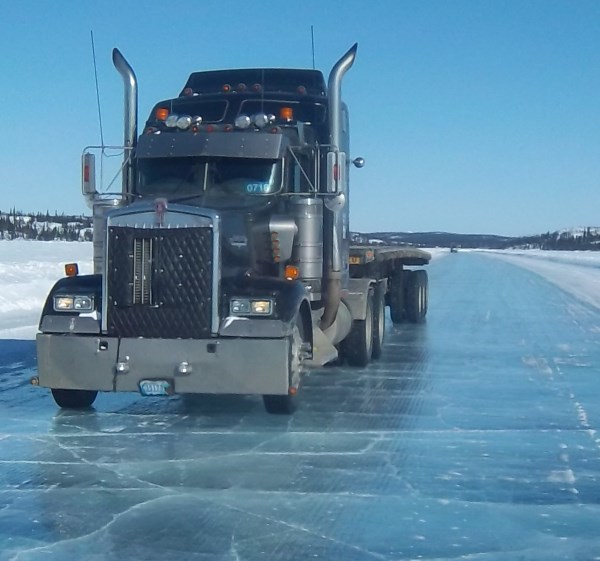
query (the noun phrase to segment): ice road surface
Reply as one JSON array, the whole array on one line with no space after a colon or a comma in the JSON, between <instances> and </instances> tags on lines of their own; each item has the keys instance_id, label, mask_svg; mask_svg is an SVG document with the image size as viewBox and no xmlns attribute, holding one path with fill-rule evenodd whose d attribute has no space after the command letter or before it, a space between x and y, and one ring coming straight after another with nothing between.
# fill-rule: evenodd
<instances>
[{"instance_id":1,"label":"ice road surface","mask_svg":"<svg viewBox=\"0 0 600 561\"><path fill-rule=\"evenodd\" d=\"M429 267L431 294L427 323L387 327L382 359L361 370L342 366L312 371L303 384L301 408L291 419L267 415L258 397L143 398L134 394L100 395L93 409L82 412L59 412L46 390L29 386L27 380L35 374L35 349L33 340L0 340L0 561L103 561L132 560L167 561L305 560L374 561L425 560L510 561L600 560L600 310L567 293L534 272L487 254L463 251L435 259ZM53 259L50 255L37 255L23 243L22 263ZM33 297L34 291L23 282L12 303ZM78 244L53 260L71 261Z\"/></svg>"}]
</instances>

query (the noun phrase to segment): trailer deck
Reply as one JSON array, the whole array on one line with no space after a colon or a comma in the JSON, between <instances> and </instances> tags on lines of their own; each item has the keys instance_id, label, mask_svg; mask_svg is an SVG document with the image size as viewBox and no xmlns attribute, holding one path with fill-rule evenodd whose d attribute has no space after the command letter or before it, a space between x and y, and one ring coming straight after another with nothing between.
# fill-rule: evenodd
<instances>
[{"instance_id":1,"label":"trailer deck","mask_svg":"<svg viewBox=\"0 0 600 561\"><path fill-rule=\"evenodd\" d=\"M378 279L390 276L393 272L403 268L405 266L420 266L427 265L431 259L431 254L423 250L412 247L382 246L369 246L354 245L350 247L349 257L350 271L350 276L354 278L365 277Z\"/></svg>"}]
</instances>

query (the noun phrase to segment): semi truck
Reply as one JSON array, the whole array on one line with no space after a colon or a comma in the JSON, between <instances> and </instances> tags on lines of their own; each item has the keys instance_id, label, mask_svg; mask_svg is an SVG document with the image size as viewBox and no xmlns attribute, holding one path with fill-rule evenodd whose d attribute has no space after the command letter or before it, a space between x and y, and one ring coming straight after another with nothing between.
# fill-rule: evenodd
<instances>
[{"instance_id":1,"label":"semi truck","mask_svg":"<svg viewBox=\"0 0 600 561\"><path fill-rule=\"evenodd\" d=\"M192 72L178 96L156 103L138 136L137 76L118 48L113 50L113 62L124 81L124 134L121 189L113 193L96 188L96 154L107 147L86 147L82 157L82 191L93 213L94 274L80 275L76 264L67 264L65 277L58 280L49 293L42 312L36 341L38 370L32 384L51 389L56 404L63 408L90 408L99 392L137 392L147 396L182 394L252 394L261 396L268 413L291 414L298 404L303 376L309 369L339 360L360 368L381 356L384 343L386 306L393 322L422 322L427 312L428 290L427 272L416 268L428 264L431 255L419 249L351 243L349 224L350 166L363 167L363 158L350 158L349 113L341 98L343 77L353 64L357 50L356 44L335 63L326 82L319 70L269 68L235 69Z\"/></svg>"}]
</instances>

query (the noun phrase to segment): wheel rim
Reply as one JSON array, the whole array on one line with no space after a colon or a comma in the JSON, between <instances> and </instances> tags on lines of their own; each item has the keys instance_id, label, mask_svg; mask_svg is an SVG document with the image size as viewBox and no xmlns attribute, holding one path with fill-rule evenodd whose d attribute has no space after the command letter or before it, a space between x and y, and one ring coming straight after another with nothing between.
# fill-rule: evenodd
<instances>
[{"instance_id":1,"label":"wheel rim","mask_svg":"<svg viewBox=\"0 0 600 561\"><path fill-rule=\"evenodd\" d=\"M385 324L385 307L384 302L382 298L380 298L379 301L378 329L378 334L379 344L383 343Z\"/></svg>"},{"instance_id":2,"label":"wheel rim","mask_svg":"<svg viewBox=\"0 0 600 561\"><path fill-rule=\"evenodd\" d=\"M297 322L294 326L291 339L290 358L290 387L298 387L302 371L301 349L303 340L299 326Z\"/></svg>"}]
</instances>

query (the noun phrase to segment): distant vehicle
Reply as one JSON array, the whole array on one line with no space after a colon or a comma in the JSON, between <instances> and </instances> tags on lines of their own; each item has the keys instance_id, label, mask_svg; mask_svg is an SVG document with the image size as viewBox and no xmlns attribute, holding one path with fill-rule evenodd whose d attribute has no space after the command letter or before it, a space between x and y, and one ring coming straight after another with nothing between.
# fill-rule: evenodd
<instances>
[{"instance_id":1,"label":"distant vehicle","mask_svg":"<svg viewBox=\"0 0 600 561\"><path fill-rule=\"evenodd\" d=\"M125 83L125 131L122 191L108 195L95 191L95 161L92 146L83 154L83 192L94 214L94 275L78 276L75 266L52 288L43 310L37 339L38 375L32 383L50 388L57 404L66 408L89 407L99 392L139 392L144 395L196 394L260 394L269 413L291 413L295 409L304 367L322 365L341 356L351 365L364 366L381 355L384 339L385 305L390 306L392 321L422 322L427 312L428 284L426 271L405 269L429 263L431 256L422 250L349 245L349 144L348 109L341 99L342 78L355 61L356 44L333 66L327 85L320 71L289 69L224 70L192 73L178 97L156 103L139 138L137 132L137 80L131 67L116 48L112 58ZM351 162L362 168L362 157Z\"/></svg>"},{"instance_id":2,"label":"distant vehicle","mask_svg":"<svg viewBox=\"0 0 600 561\"><path fill-rule=\"evenodd\" d=\"M458 247L456 245L452 245L450 248L450 252L453 253L457 253L458 251Z\"/></svg>"}]
</instances>

